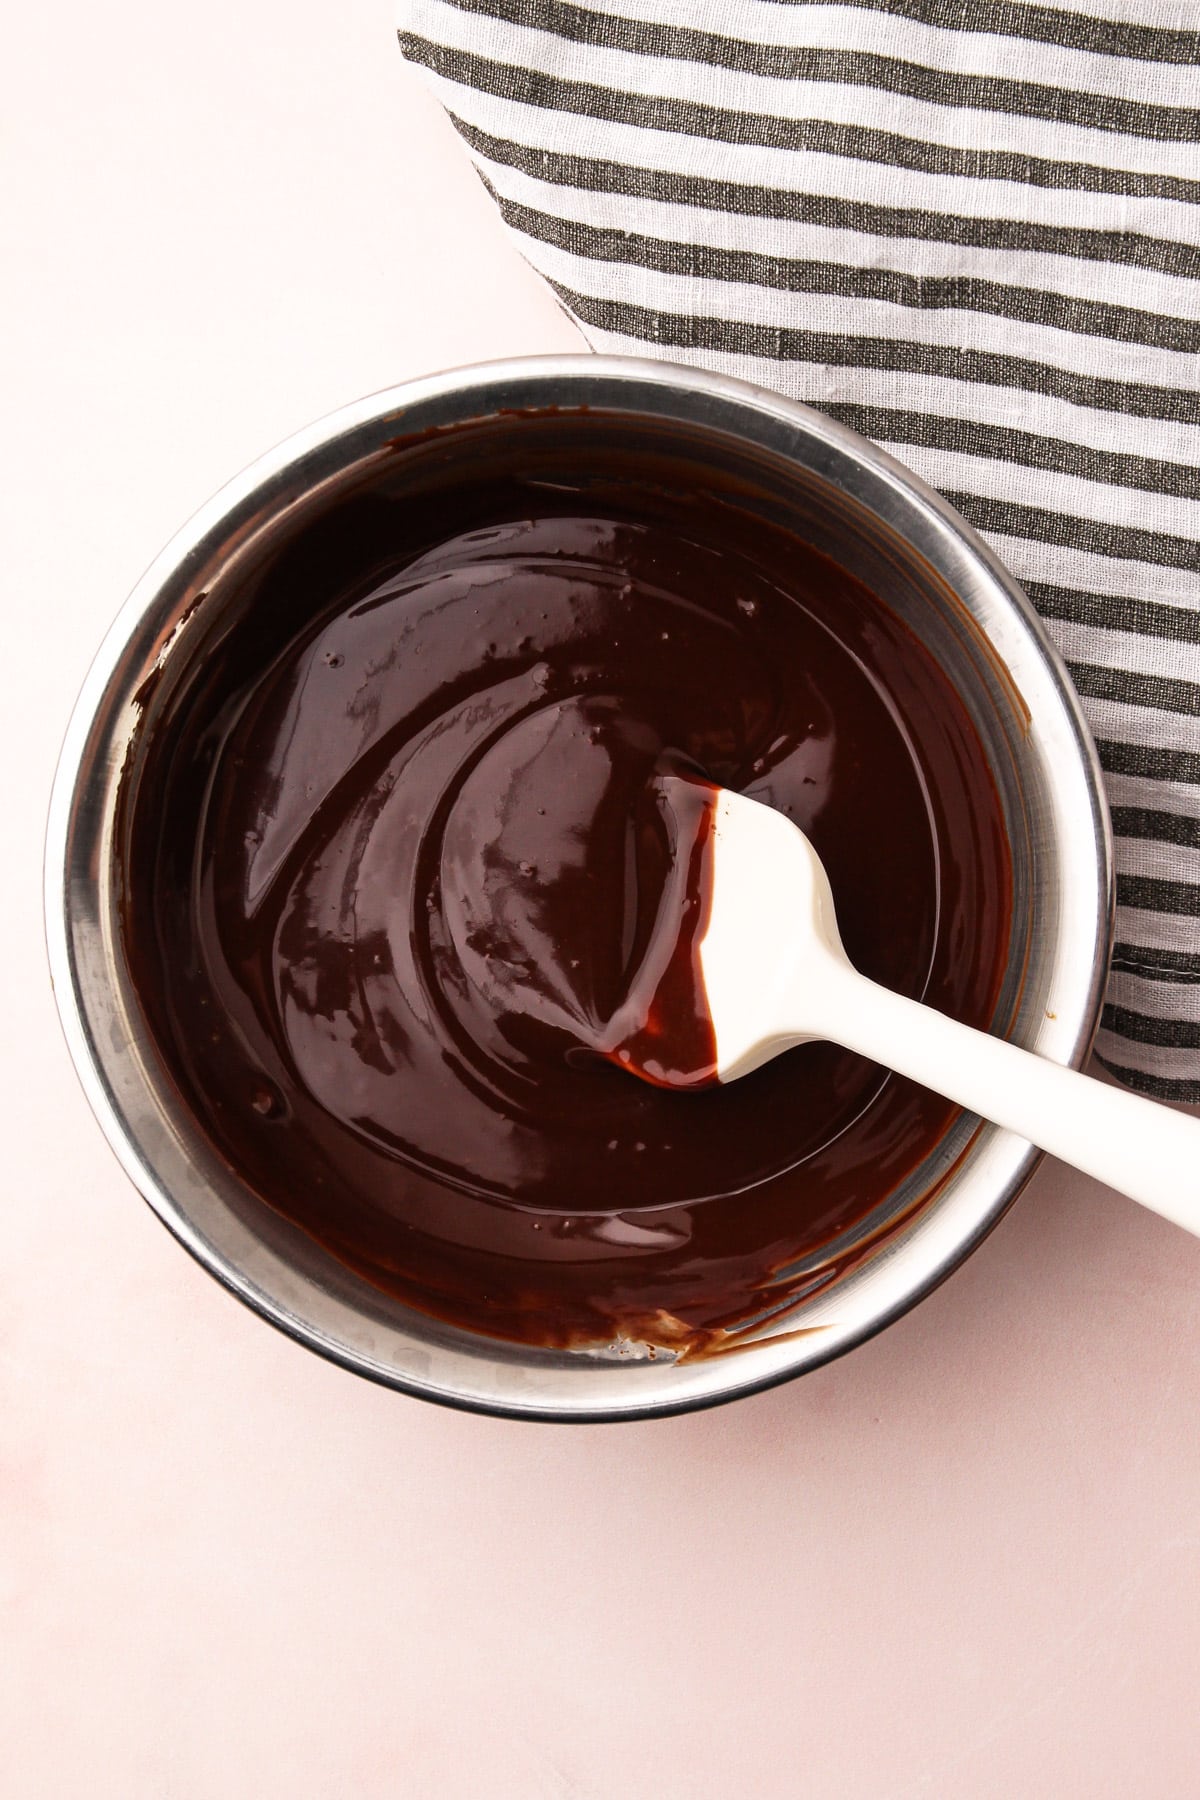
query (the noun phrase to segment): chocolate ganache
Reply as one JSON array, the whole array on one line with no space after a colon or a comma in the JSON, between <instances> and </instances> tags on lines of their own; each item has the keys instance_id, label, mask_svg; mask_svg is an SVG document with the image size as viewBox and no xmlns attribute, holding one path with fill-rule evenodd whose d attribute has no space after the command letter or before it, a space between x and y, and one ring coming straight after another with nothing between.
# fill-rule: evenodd
<instances>
[{"instance_id":1,"label":"chocolate ganache","mask_svg":"<svg viewBox=\"0 0 1200 1800\"><path fill-rule=\"evenodd\" d=\"M701 827L678 814L711 781L782 809L808 833L829 871L847 954L866 975L981 1027L990 1022L1008 942L1011 874L999 803L976 731L949 680L903 622L831 560L663 451L629 447L601 470L512 455L513 439L539 442L534 419L456 463L452 445L434 445L435 477L344 497L258 574L236 617L149 720L125 835L126 956L153 1035L202 1130L256 1193L378 1288L441 1318L500 1338L554 1346L629 1340L708 1349L786 1295L807 1260L882 1202L931 1151L956 1110L938 1097L830 1045L805 1045L734 1085L675 1093L629 1078L608 1057L628 1033L665 917L685 955L704 914L697 860L676 853ZM704 1071L707 1021L696 1017L685 1032L687 1067Z\"/></svg>"}]
</instances>

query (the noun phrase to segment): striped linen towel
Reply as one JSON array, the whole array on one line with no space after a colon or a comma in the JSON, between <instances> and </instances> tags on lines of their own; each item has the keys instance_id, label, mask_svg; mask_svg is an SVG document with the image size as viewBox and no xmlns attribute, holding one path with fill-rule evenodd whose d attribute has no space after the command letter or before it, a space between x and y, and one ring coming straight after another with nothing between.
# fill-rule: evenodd
<instances>
[{"instance_id":1,"label":"striped linen towel","mask_svg":"<svg viewBox=\"0 0 1200 1800\"><path fill-rule=\"evenodd\" d=\"M1100 747L1117 840L1118 941L1098 1052L1106 1066L1142 1092L1185 1102L1200 1094L1200 0L1095 0L1087 9L1017 0L400 0L400 47L433 84L519 245L599 349L657 355L751 378L821 409L881 443L942 492L990 541L1030 594L1067 660Z\"/></svg>"}]
</instances>

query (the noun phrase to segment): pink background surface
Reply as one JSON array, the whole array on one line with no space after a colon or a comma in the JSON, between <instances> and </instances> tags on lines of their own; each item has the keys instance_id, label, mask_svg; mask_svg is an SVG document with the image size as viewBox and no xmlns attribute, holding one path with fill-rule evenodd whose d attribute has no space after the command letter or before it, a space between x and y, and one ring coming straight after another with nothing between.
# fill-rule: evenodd
<instances>
[{"instance_id":1,"label":"pink background surface","mask_svg":"<svg viewBox=\"0 0 1200 1800\"><path fill-rule=\"evenodd\" d=\"M216 0L188 13L138 0L69 4L10 12L3 74L5 331L3 754L6 1150L0 1237L0 1784L5 1800L391 1796L412 1800L689 1800L697 1793L830 1797L1193 1796L1200 1792L1200 1244L1088 1181L1047 1166L1001 1228L950 1284L879 1340L807 1380L718 1412L641 1426L562 1429L456 1416L359 1383L278 1336L223 1294L168 1237L120 1174L80 1096L57 1030L41 948L39 869L44 812L59 734L93 648L143 565L192 509L256 452L336 404L410 374L488 356L576 346L575 332L507 243L446 122L401 66L384 0Z\"/></svg>"}]
</instances>

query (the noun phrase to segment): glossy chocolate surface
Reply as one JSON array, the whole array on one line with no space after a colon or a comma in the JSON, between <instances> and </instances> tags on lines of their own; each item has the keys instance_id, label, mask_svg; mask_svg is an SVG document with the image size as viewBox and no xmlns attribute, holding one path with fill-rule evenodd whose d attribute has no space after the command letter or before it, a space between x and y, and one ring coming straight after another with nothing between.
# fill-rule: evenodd
<instances>
[{"instance_id":1,"label":"glossy chocolate surface","mask_svg":"<svg viewBox=\"0 0 1200 1800\"><path fill-rule=\"evenodd\" d=\"M664 918L701 917L695 865L675 855L679 797L694 776L747 792L787 812L809 834L828 868L847 954L865 974L980 1026L989 1023L1008 943L1011 879L999 805L976 733L948 680L898 617L828 559L659 458L643 467L631 450L617 473L549 481L483 455L423 498L383 491L342 502L258 579L250 604L153 720L126 835L126 954L152 1033L205 1133L262 1198L379 1287L433 1314L504 1338L555 1345L633 1338L674 1346L707 1346L814 1277L787 1273L877 1206L933 1149L954 1108L830 1045L804 1046L730 1087L671 1093L629 1078L604 1060L642 1004L646 952ZM686 1058L702 1068L706 1021L695 1018Z\"/></svg>"}]
</instances>

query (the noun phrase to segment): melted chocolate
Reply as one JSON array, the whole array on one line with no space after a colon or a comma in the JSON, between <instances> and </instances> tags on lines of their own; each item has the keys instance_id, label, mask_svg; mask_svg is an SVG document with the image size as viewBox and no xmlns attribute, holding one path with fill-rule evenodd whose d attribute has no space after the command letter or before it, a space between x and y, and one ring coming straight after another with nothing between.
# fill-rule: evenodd
<instances>
[{"instance_id":1,"label":"melted chocolate","mask_svg":"<svg viewBox=\"0 0 1200 1800\"><path fill-rule=\"evenodd\" d=\"M699 951L710 916L713 894L712 852L718 788L691 775L665 774L654 784L669 831L671 850L670 878L659 887L654 924L644 957L632 975L627 998L606 1029L599 1049L618 1067L655 1085L683 1091L717 1083L717 1045Z\"/></svg>"},{"instance_id":2,"label":"melted chocolate","mask_svg":"<svg viewBox=\"0 0 1200 1800\"><path fill-rule=\"evenodd\" d=\"M504 1338L548 1344L606 1342L623 1334L661 1344L695 1345L778 1303L801 1277L786 1272L870 1211L928 1156L956 1109L831 1045L806 1045L730 1087L674 1093L633 1080L606 1061L635 1028L650 1073L669 1040L683 1047L662 1078L711 1070L711 1029L700 1011L663 1021L650 1008L661 919L677 917L675 993L687 991L704 902L698 860L677 854L689 783L702 809L705 780L742 790L786 812L810 835L830 874L847 954L866 975L981 1027L990 1021L1008 941L1010 870L999 805L977 736L949 682L903 624L857 582L797 539L693 490L693 475L659 460L650 481L629 452L623 474L548 482L509 472L500 456L422 503L382 493L342 504L261 579L243 615L152 722L128 832L127 954L153 1033L203 1129L261 1197L376 1285L431 1313Z\"/></svg>"}]
</instances>

